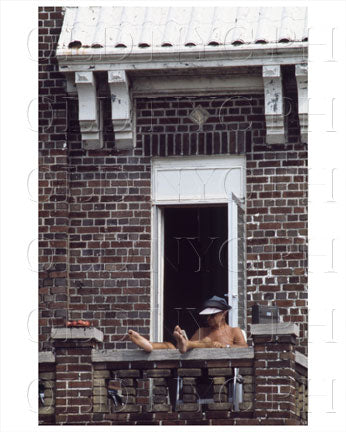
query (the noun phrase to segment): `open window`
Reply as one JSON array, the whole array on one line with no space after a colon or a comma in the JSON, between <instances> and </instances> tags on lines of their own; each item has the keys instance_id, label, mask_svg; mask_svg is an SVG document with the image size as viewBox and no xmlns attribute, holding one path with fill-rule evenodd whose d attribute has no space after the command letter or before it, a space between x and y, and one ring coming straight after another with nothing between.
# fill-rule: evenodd
<instances>
[{"instance_id":1,"label":"open window","mask_svg":"<svg viewBox=\"0 0 346 432\"><path fill-rule=\"evenodd\" d=\"M172 332L176 323L186 330L188 337L192 336L199 326L204 326L203 319L198 313L202 302L214 295L226 298L232 307L229 317L229 324L246 330L246 269L245 239L244 174L245 161L243 157L229 157L219 158L200 158L171 158L175 161L163 160L154 160L153 168L152 277L151 339L157 341L173 341Z\"/></svg>"},{"instance_id":2,"label":"open window","mask_svg":"<svg viewBox=\"0 0 346 432\"><path fill-rule=\"evenodd\" d=\"M163 209L164 231L163 310L164 340L170 340L174 326L178 323L187 333L190 338L202 323L197 310L201 302L215 295L226 298L228 294L228 277L227 273L228 259L228 228L227 205L213 206L199 206L167 207Z\"/></svg>"}]
</instances>

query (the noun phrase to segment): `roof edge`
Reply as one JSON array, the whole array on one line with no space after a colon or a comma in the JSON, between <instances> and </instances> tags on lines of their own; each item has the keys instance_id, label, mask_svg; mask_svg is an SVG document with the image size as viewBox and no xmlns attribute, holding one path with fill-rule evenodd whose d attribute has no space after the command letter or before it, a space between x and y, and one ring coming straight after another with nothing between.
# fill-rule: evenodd
<instances>
[{"instance_id":1,"label":"roof edge","mask_svg":"<svg viewBox=\"0 0 346 432\"><path fill-rule=\"evenodd\" d=\"M113 49L106 52L105 48L70 49L57 49L56 55L61 71L71 71L86 67L97 70L112 70L115 63L117 69L156 69L172 67L176 68L201 67L221 67L278 64L296 64L306 62L308 57L308 42L288 43L284 48L276 43L261 46L214 47L210 49L182 49L178 51L138 51L128 52L124 50Z\"/></svg>"}]
</instances>

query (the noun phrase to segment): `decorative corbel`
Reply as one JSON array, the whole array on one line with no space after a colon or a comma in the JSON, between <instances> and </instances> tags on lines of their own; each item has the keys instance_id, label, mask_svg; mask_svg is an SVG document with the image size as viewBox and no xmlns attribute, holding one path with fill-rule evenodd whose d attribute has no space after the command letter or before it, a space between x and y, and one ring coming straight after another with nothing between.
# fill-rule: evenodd
<instances>
[{"instance_id":1,"label":"decorative corbel","mask_svg":"<svg viewBox=\"0 0 346 432\"><path fill-rule=\"evenodd\" d=\"M78 97L77 89L75 79L75 73L67 73L65 74L66 84L66 91L69 96L76 96Z\"/></svg>"},{"instance_id":2,"label":"decorative corbel","mask_svg":"<svg viewBox=\"0 0 346 432\"><path fill-rule=\"evenodd\" d=\"M267 144L272 144L285 143L284 111L283 100L282 83L280 65L274 65L272 66L263 66L262 72L264 84L265 102L266 133L266 140Z\"/></svg>"},{"instance_id":3,"label":"decorative corbel","mask_svg":"<svg viewBox=\"0 0 346 432\"><path fill-rule=\"evenodd\" d=\"M84 149L98 149L103 147L103 141L102 132L100 129L100 125L102 124L100 111L97 98L97 92L95 78L93 72L75 72L75 82L78 94L79 110L79 121Z\"/></svg>"},{"instance_id":4,"label":"decorative corbel","mask_svg":"<svg viewBox=\"0 0 346 432\"><path fill-rule=\"evenodd\" d=\"M308 68L307 64L297 64L295 67L295 72L297 84L298 94L298 110L300 127L301 141L306 144L308 136Z\"/></svg>"},{"instance_id":5,"label":"decorative corbel","mask_svg":"<svg viewBox=\"0 0 346 432\"><path fill-rule=\"evenodd\" d=\"M115 145L117 149L130 149L134 148L134 138L132 120L132 103L129 90L129 81L125 71L121 70L119 71L108 71L108 81L111 95L112 117L113 130L114 130Z\"/></svg>"}]
</instances>

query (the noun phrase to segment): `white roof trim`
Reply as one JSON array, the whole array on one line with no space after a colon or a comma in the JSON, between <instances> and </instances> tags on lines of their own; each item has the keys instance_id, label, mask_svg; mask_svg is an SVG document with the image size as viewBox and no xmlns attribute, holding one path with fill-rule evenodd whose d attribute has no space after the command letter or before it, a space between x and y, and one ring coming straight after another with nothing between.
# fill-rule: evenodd
<instances>
[{"instance_id":1,"label":"white roof trim","mask_svg":"<svg viewBox=\"0 0 346 432\"><path fill-rule=\"evenodd\" d=\"M101 7L67 7L56 53L62 70L78 71L85 66L98 70L111 70L116 62L116 70L207 67L302 63L307 59L307 8L295 8L269 7L265 8L247 7L232 8L228 7L173 7L169 8L137 7Z\"/></svg>"},{"instance_id":2,"label":"white roof trim","mask_svg":"<svg viewBox=\"0 0 346 432\"><path fill-rule=\"evenodd\" d=\"M87 69L100 70L131 70L160 69L175 68L182 69L206 67L219 67L256 66L278 64L294 64L307 63L308 43L291 43L283 47L278 48L277 44L268 44L264 46L253 46L250 48L244 45L235 47L221 47L206 49L202 52L195 49L184 49L179 52L158 52L152 53L143 51L130 53L124 49L123 52L115 51L107 52L102 48L98 49L62 50L57 50L57 56L61 71L75 71Z\"/></svg>"}]
</instances>

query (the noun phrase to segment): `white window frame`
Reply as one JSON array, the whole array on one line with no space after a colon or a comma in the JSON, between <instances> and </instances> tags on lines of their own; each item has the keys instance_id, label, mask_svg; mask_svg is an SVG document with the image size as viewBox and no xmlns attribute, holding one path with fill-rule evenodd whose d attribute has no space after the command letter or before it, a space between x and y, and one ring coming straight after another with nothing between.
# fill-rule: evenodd
<instances>
[{"instance_id":1,"label":"white window frame","mask_svg":"<svg viewBox=\"0 0 346 432\"><path fill-rule=\"evenodd\" d=\"M228 204L228 239L237 239L238 234L237 227L237 201L245 202L245 194L246 186L245 182L246 164L246 156L230 155L228 156L213 156L157 158L152 158L152 191L151 258L151 310L150 341L163 341L163 316L164 246L164 227L163 208L168 206L189 205ZM171 199L157 194L156 180L158 171L187 170L224 169L239 170L240 178L240 187L239 196L235 196L232 192L222 198L213 199L212 197L204 198L193 196L182 199ZM228 297L229 303L232 307L231 326L238 326L238 261L237 242L228 241L228 266L230 273L228 280Z\"/></svg>"},{"instance_id":2,"label":"white window frame","mask_svg":"<svg viewBox=\"0 0 346 432\"><path fill-rule=\"evenodd\" d=\"M242 208L245 212L245 203L243 203L232 193L230 196L230 200L228 204L228 235L231 240L228 244L228 258L230 269L230 273L228 281L228 297L229 303L232 307L231 322L232 327L239 327L239 306L239 291L238 268L238 206ZM232 239L236 239L235 243ZM245 305L246 303L246 295L245 297Z\"/></svg>"}]
</instances>

